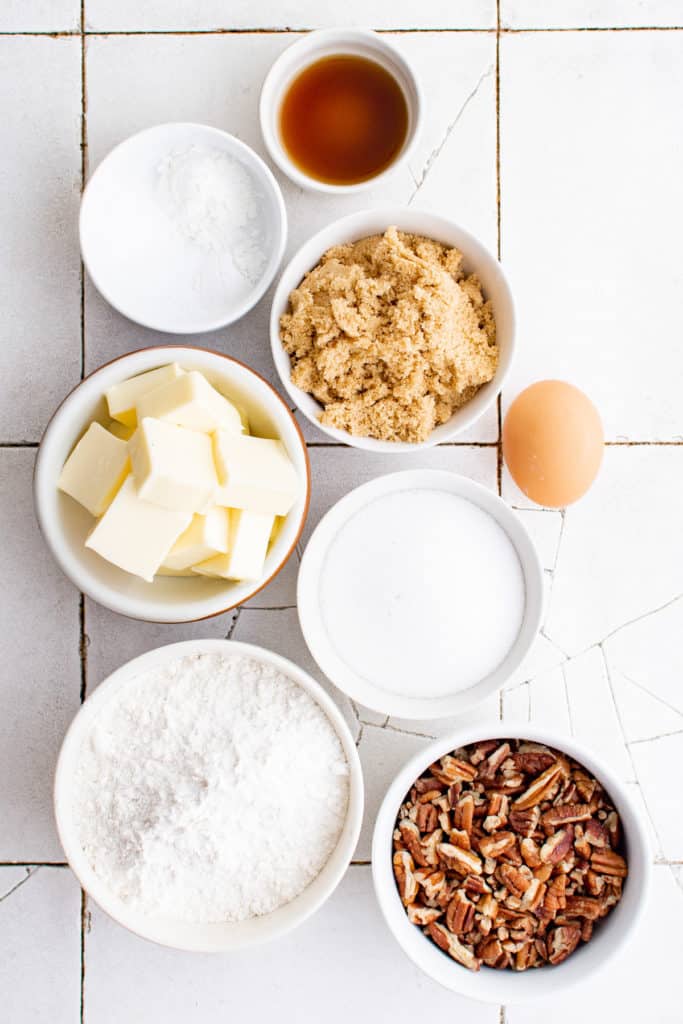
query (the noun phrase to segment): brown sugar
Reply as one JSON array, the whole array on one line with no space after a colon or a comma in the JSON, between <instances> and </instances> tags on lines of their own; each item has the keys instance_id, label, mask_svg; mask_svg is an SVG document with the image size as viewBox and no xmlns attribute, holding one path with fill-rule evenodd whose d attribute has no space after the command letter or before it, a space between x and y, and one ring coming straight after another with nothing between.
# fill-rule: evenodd
<instances>
[{"instance_id":1,"label":"brown sugar","mask_svg":"<svg viewBox=\"0 0 683 1024\"><path fill-rule=\"evenodd\" d=\"M281 317L281 339L291 359L293 383L314 396L323 407L320 423L357 435L402 442L423 442L437 425L445 422L494 375L498 360L494 318L490 304L484 300L477 276L463 273L461 252L430 239L400 232L394 226L382 234L330 249L290 296L290 311Z\"/></svg>"}]
</instances>

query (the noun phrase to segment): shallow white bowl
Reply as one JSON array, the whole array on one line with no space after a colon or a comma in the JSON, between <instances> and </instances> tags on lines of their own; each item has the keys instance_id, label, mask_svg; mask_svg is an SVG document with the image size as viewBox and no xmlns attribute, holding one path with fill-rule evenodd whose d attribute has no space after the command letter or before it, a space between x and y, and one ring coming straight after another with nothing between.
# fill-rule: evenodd
<instances>
[{"instance_id":1,"label":"shallow white bowl","mask_svg":"<svg viewBox=\"0 0 683 1024\"><path fill-rule=\"evenodd\" d=\"M443 470L410 470L379 477L353 490L334 505L320 521L307 544L299 570L297 600L301 628L311 653L322 670L339 688L354 700L381 713L415 719L430 719L460 714L500 688L521 664L538 632L543 611L543 574L534 545L522 524L509 507L494 493L465 477ZM329 548L339 531L362 508L386 494L412 489L434 489L460 496L487 512L505 532L516 550L524 577L525 605L522 622L516 640L501 664L485 678L473 685L447 696L430 698L407 697L382 689L353 669L335 649L326 631L319 593Z\"/></svg>"},{"instance_id":2,"label":"shallow white bowl","mask_svg":"<svg viewBox=\"0 0 683 1024\"><path fill-rule=\"evenodd\" d=\"M511 368L515 344L515 316L511 292L500 264L476 238L450 220L428 212L406 207L387 207L363 211L342 218L320 231L301 247L285 268L275 291L271 310L270 329L273 357L283 385L304 416L316 427L336 441L369 451L401 454L430 447L451 440L459 433L472 425L495 401ZM391 225L402 231L419 234L463 251L465 271L479 275L485 298L491 301L496 321L499 362L494 378L485 385L445 423L438 426L425 442L418 443L394 442L355 436L347 432L323 425L318 420L323 408L313 396L294 386L291 380L290 358L283 348L280 335L280 318L288 310L290 294L330 247L384 232Z\"/></svg>"},{"instance_id":3,"label":"shallow white bowl","mask_svg":"<svg viewBox=\"0 0 683 1024\"><path fill-rule=\"evenodd\" d=\"M422 101L418 82L410 66L399 50L375 32L358 29L325 29L311 32L286 49L273 64L262 86L259 109L261 129L264 141L271 157L281 170L296 184L303 188L331 194L347 194L361 192L378 184L410 157L418 139L422 115ZM290 84L304 69L322 58L343 55L360 56L379 64L395 78L404 94L408 110L408 126L403 147L389 167L366 181L345 185L327 183L307 175L291 160L282 141L280 129L280 113L282 102Z\"/></svg>"},{"instance_id":4,"label":"shallow white bowl","mask_svg":"<svg viewBox=\"0 0 683 1024\"><path fill-rule=\"evenodd\" d=\"M389 928L407 956L428 975L449 989L471 998L499 1004L515 1004L546 997L561 997L561 993L602 968L631 938L637 929L646 903L651 875L651 855L645 826L627 790L611 769L586 748L572 739L544 728L538 728L527 723L493 721L490 726L479 725L460 730L432 743L409 761L390 785L376 819L372 849L372 870L377 899ZM605 920L600 922L591 941L581 946L562 964L519 972L482 967L479 972L471 972L450 958L409 921L397 891L392 864L392 834L400 805L414 782L430 764L446 753L473 742L507 737L520 738L543 743L566 753L583 765L602 783L611 797L622 821L629 872L622 899Z\"/></svg>"},{"instance_id":5,"label":"shallow white bowl","mask_svg":"<svg viewBox=\"0 0 683 1024\"><path fill-rule=\"evenodd\" d=\"M271 283L280 265L287 233L286 211L280 189L268 167L255 152L234 136L206 124L170 123L143 130L116 146L99 165L86 186L81 205L79 225L82 259L94 284L108 302L128 318L147 327L172 333L188 334L214 330L237 320L257 303ZM258 192L265 261L258 279L250 282L235 271L229 255L221 260L218 254L189 241L175 230L160 201L158 166L168 154L185 152L191 147L219 150L241 163L249 173Z\"/></svg>"},{"instance_id":6,"label":"shallow white bowl","mask_svg":"<svg viewBox=\"0 0 683 1024\"><path fill-rule=\"evenodd\" d=\"M299 667L281 656L254 645L217 639L205 639L182 642L157 648L125 664L101 683L77 713L63 741L57 765L54 790L54 808L59 836L70 866L84 889L115 921L144 938L170 947L197 952L225 952L272 940L296 927L317 910L331 895L346 871L357 842L363 814L363 783L361 766L353 737L338 708L317 682ZM74 776L80 748L100 710L115 693L137 676L186 656L206 653L247 656L273 666L303 688L322 708L339 737L349 766L349 801L345 822L337 845L319 875L297 898L269 914L238 923L193 924L136 912L108 890L92 869L82 850L73 816Z\"/></svg>"},{"instance_id":7,"label":"shallow white bowl","mask_svg":"<svg viewBox=\"0 0 683 1024\"><path fill-rule=\"evenodd\" d=\"M149 348L129 353L99 368L76 387L55 412L44 434L37 457L34 478L34 502L39 525L50 550L64 572L80 590L105 607L133 618L161 622L191 621L220 614L244 602L269 583L289 558L303 529L310 497L310 470L306 448L299 427L284 401L262 377L245 365L220 353L193 347L169 346ZM255 434L281 438L301 480L301 495L288 514L267 555L262 580L240 583L199 577L193 578L156 577L151 584L114 566L83 545L95 519L73 499L57 490L57 482L64 462L91 421L108 422L104 393L112 386L134 375L176 361L184 368L202 371L209 381L244 408Z\"/></svg>"}]
</instances>

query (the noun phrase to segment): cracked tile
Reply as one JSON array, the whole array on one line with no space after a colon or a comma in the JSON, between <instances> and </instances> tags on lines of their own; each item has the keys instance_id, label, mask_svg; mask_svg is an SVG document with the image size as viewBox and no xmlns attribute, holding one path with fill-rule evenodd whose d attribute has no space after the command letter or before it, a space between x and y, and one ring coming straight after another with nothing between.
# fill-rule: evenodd
<instances>
[{"instance_id":1,"label":"cracked tile","mask_svg":"<svg viewBox=\"0 0 683 1024\"><path fill-rule=\"evenodd\" d=\"M296 8L287 10L279 3L262 1L257 6L247 0L234 0L227 9L222 0L200 0L189 5L181 0L156 0L141 7L133 0L87 0L87 27L100 31L112 31L129 29L153 31L228 28L337 28L341 21L344 26L372 27L376 29L407 28L496 28L495 0L433 0L419 7L409 0L401 0L390 5L376 3L370 13L365 0L346 0L341 20L336 7L313 0L298 0Z\"/></svg>"},{"instance_id":2,"label":"cracked tile","mask_svg":"<svg viewBox=\"0 0 683 1024\"><path fill-rule=\"evenodd\" d=\"M0 347L0 375L3 381L3 401L0 407L0 440L13 442L38 441L57 404L79 380L81 353L80 330L80 270L77 225L81 169L80 144L81 81L79 39L9 36L0 39L0 91L4 97L3 144L0 159L0 216L3 238L0 265L2 283L2 343ZM24 4L1 5L0 22L20 17ZM49 3L26 5L27 22L41 14L50 19ZM60 8L56 7L54 17L61 20Z\"/></svg>"},{"instance_id":3,"label":"cracked tile","mask_svg":"<svg viewBox=\"0 0 683 1024\"><path fill-rule=\"evenodd\" d=\"M503 712L502 716L504 721L511 721L523 723L530 721L530 688L528 683L523 683L511 689L505 689L501 695Z\"/></svg>"},{"instance_id":4,"label":"cracked tile","mask_svg":"<svg viewBox=\"0 0 683 1024\"><path fill-rule=\"evenodd\" d=\"M480 726L485 730L488 723L499 720L500 700L499 692L495 692L472 708L458 715L432 720L406 719L391 716L388 723L395 728L403 731L422 734L432 737L440 737L448 733ZM482 739L488 738L482 734Z\"/></svg>"},{"instance_id":5,"label":"cracked tile","mask_svg":"<svg viewBox=\"0 0 683 1024\"><path fill-rule=\"evenodd\" d=\"M216 1021L247 1014L251 1024L272 1024L275 1007L279 1019L298 1024L319 1024L323 1011L326 1024L348 1024L349 1019L406 1021L422 1017L425 1005L440 1018L465 1017L470 1024L499 1024L498 1008L466 1000L432 982L407 960L385 925L375 899L369 866L352 866L333 895L320 911L288 936L265 947L235 952L225 956L180 953L146 942L126 932L93 906L93 925L86 944L85 1018L89 1024L147 1024L159 1016L159 1007L167 1008L173 1021Z\"/></svg>"},{"instance_id":6,"label":"cracked tile","mask_svg":"<svg viewBox=\"0 0 683 1024\"><path fill-rule=\"evenodd\" d=\"M365 805L363 822L358 845L354 856L354 860L370 860L372 835L378 810L389 786L397 774L409 760L431 742L428 738L398 732L392 729L383 729L367 725L363 729L358 748L362 766L365 784Z\"/></svg>"},{"instance_id":7,"label":"cracked tile","mask_svg":"<svg viewBox=\"0 0 683 1024\"><path fill-rule=\"evenodd\" d=\"M659 1024L680 1024L680 1009L675 980L680 969L680 945L679 924L683 895L677 887L673 874L668 866L656 866L653 872L653 885L643 921L621 953L577 988L575 998L558 998L554 996L536 1001L526 1006L505 1007L505 1024L545 1024L550 1020L555 1024L575 1024L577 1012L577 1001L592 1021L623 1019L630 1021L650 1020Z\"/></svg>"},{"instance_id":8,"label":"cracked tile","mask_svg":"<svg viewBox=\"0 0 683 1024\"><path fill-rule=\"evenodd\" d=\"M681 814L680 775L678 768L683 761L683 732L679 734L631 744L630 750L645 801L661 844L662 852L665 858L671 860L683 860L683 818Z\"/></svg>"},{"instance_id":9,"label":"cracked tile","mask_svg":"<svg viewBox=\"0 0 683 1024\"><path fill-rule=\"evenodd\" d=\"M683 517L683 494L680 483L683 466L683 447L612 447L606 449L604 463L595 485L581 501L567 510L545 630L550 637L571 654L577 653L601 641L622 627L664 605L680 593L683 576L683 547L680 543L680 524Z\"/></svg>"},{"instance_id":10,"label":"cracked tile","mask_svg":"<svg viewBox=\"0 0 683 1024\"><path fill-rule=\"evenodd\" d=\"M69 869L42 867L5 899L0 900L0 990L2 994L2 1015L7 1022L48 1021L52 1024L76 1024L80 1017L80 890ZM6 892L27 870L23 868L0 867L0 892Z\"/></svg>"},{"instance_id":11,"label":"cracked tile","mask_svg":"<svg viewBox=\"0 0 683 1024\"><path fill-rule=\"evenodd\" d=\"M568 705L567 690L562 668L557 668L534 678L529 684L529 700L530 714L529 721L537 726L546 727L561 734L572 735L572 728Z\"/></svg>"},{"instance_id":12,"label":"cracked tile","mask_svg":"<svg viewBox=\"0 0 683 1024\"><path fill-rule=\"evenodd\" d=\"M63 856L54 825L51 790L54 768L62 738L79 704L80 683L78 594L56 565L42 542L33 514L31 486L34 450L0 450L0 520L3 525L3 543L0 547L0 578L11 583L11 602L5 586L2 604L2 635L3 669L0 679L0 773L3 783L0 793L0 860L60 860Z\"/></svg>"},{"instance_id":13,"label":"cracked tile","mask_svg":"<svg viewBox=\"0 0 683 1024\"><path fill-rule=\"evenodd\" d=\"M678 199L683 155L671 126L683 82L683 40L679 32L542 32L503 34L500 44L501 60L500 116L501 134L502 255L519 311L519 337L524 339L503 397L504 408L525 385L540 378L566 378L586 391L600 410L608 440L674 440L683 437L679 384L683 371L683 351L671 326L683 319L683 293L679 287L678 254L683 215ZM643 338L656 338L656 358L643 358ZM647 213L634 211L634 196L648 194ZM537 1L534 8L557 11L559 5ZM647 19L651 4L639 4Z\"/></svg>"},{"instance_id":14,"label":"cracked tile","mask_svg":"<svg viewBox=\"0 0 683 1024\"><path fill-rule=\"evenodd\" d=\"M651 815L647 807L640 784L637 782L627 782L626 787L634 802L637 810L649 836L650 848L653 858L662 860L663 856L660 840L655 829Z\"/></svg>"},{"instance_id":15,"label":"cracked tile","mask_svg":"<svg viewBox=\"0 0 683 1024\"><path fill-rule=\"evenodd\" d=\"M501 0L501 23L504 27L525 28L559 28L663 26L679 25L681 21L681 9L679 0L611 0L556 0L552 4L545 0Z\"/></svg>"},{"instance_id":16,"label":"cracked tile","mask_svg":"<svg viewBox=\"0 0 683 1024\"><path fill-rule=\"evenodd\" d=\"M628 742L644 740L666 733L671 733L683 729L683 713L675 710L619 672L613 671L611 675L613 688L621 722Z\"/></svg>"},{"instance_id":17,"label":"cracked tile","mask_svg":"<svg viewBox=\"0 0 683 1024\"><path fill-rule=\"evenodd\" d=\"M543 569L552 571L555 565L562 531L562 513L556 510L547 510L538 508L530 509L518 508L514 511L528 532L537 550Z\"/></svg>"},{"instance_id":18,"label":"cracked tile","mask_svg":"<svg viewBox=\"0 0 683 1024\"><path fill-rule=\"evenodd\" d=\"M566 659L565 655L543 634L539 633L526 657L520 666L506 682L504 689L509 690L518 686L523 682L527 682L560 666Z\"/></svg>"},{"instance_id":19,"label":"cracked tile","mask_svg":"<svg viewBox=\"0 0 683 1024\"><path fill-rule=\"evenodd\" d=\"M604 648L608 663L626 678L643 687L664 703L683 714L683 699L680 682L683 675L683 645L671 642L671 638L683 635L683 599L678 599L639 620L622 627L606 640Z\"/></svg>"},{"instance_id":20,"label":"cracked tile","mask_svg":"<svg viewBox=\"0 0 683 1024\"><path fill-rule=\"evenodd\" d=\"M633 766L626 747L623 734L601 650L597 647L590 650L566 663L563 668L567 689L573 735L576 739L597 752L622 781L632 780L634 776Z\"/></svg>"}]
</instances>

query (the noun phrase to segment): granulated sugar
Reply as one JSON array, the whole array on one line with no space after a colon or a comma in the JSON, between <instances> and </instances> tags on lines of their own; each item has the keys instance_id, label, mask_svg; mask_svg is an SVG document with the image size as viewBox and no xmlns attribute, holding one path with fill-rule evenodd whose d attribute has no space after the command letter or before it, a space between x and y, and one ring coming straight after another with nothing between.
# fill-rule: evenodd
<instances>
[{"instance_id":1,"label":"granulated sugar","mask_svg":"<svg viewBox=\"0 0 683 1024\"><path fill-rule=\"evenodd\" d=\"M114 694L100 710L90 734L82 746L75 781L74 817L82 846L94 871L110 890L135 909L187 922L236 921L270 912L295 898L320 872L337 843L344 822L348 800L348 767L340 740L322 709L300 686L275 669L252 658L211 654L187 657L136 678Z\"/></svg>"}]
</instances>

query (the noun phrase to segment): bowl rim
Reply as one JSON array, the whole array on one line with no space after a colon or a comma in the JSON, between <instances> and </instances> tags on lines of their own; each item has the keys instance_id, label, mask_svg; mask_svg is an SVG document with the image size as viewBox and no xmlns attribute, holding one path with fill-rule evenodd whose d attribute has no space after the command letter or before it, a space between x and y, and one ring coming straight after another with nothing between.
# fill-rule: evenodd
<instances>
[{"instance_id":1,"label":"bowl rim","mask_svg":"<svg viewBox=\"0 0 683 1024\"><path fill-rule=\"evenodd\" d=\"M300 412L314 427L336 441L365 451L399 455L425 450L450 441L477 422L496 402L510 374L516 353L516 317L514 300L508 279L501 263L483 242L453 219L417 206L387 205L367 208L343 216L327 224L304 241L283 267L272 298L269 325L272 356L281 384ZM310 400L320 409L319 403L292 383L290 359L281 342L279 320L288 308L289 294L318 263L325 251L333 245L344 244L336 238L340 233L348 240L358 240L386 229L391 225L439 240L439 234L458 234L460 241L454 245L462 250L466 263L471 261L471 253L480 262L490 267L499 287L509 323L506 351L499 354L499 361L493 378L483 387L491 390L479 409L472 408L482 389L452 415L460 420L458 425L447 430L450 420L436 428L425 441L416 443L383 440L353 435L346 431L324 425L306 407ZM372 227L379 222L383 223L385 228ZM317 255L309 257L309 250ZM428 227L419 227L424 222Z\"/></svg>"},{"instance_id":2,"label":"bowl rim","mask_svg":"<svg viewBox=\"0 0 683 1024\"><path fill-rule=\"evenodd\" d=\"M612 913L603 923L613 931L611 946L600 950L601 955L584 958L581 978L570 976L563 969L572 959L554 967L552 973L554 991L572 987L600 969L624 947L644 915L652 878L652 854L650 842L642 816L626 786L606 763L582 742L551 729L516 719L504 721L497 719L488 723L465 725L432 741L407 761L389 784L378 811L373 830L371 860L374 890L385 923L407 957L421 970L443 986L464 996L485 1002L513 1004L527 1003L548 996L545 984L538 986L538 991L520 993L520 979L543 976L546 972L489 971L498 980L496 993L487 994L481 979L487 976L483 971L472 973L440 952L446 968L440 972L424 962L430 957L415 957L409 938L419 930L409 922L396 888L391 861L391 844L396 816L404 797L415 780L437 758L462 746L487 739L517 738L542 743L568 755L591 771L604 786L618 809L629 851L628 855L629 867L635 865L638 871L637 890L625 921L620 917L621 928L615 928ZM423 935L425 950L437 949ZM585 943L584 950L590 950L590 943Z\"/></svg>"},{"instance_id":3,"label":"bowl rim","mask_svg":"<svg viewBox=\"0 0 683 1024\"><path fill-rule=\"evenodd\" d=\"M286 402L265 377L242 361L224 353L201 346L191 346L170 343L132 350L105 362L83 377L64 397L51 416L42 434L34 465L32 486L35 515L43 538L50 552L63 573L81 592L100 605L133 620L175 624L204 621L226 613L249 601L269 585L285 566L294 552L303 532L310 507L312 484L310 460L306 443L300 426ZM204 615L178 618L144 618L124 609L121 603L107 602L93 592L89 574L76 566L76 571L65 557L59 541L61 533L57 525L46 517L42 494L47 482L42 479L47 470L44 466L44 445L50 432L59 425L59 419L76 400L81 385L92 380L102 371L129 358L148 353L177 353L183 351L204 353L214 357L218 357L236 365L256 377L282 405L293 427L303 455L305 470L305 495L299 524L290 546L276 569L243 598Z\"/></svg>"},{"instance_id":4,"label":"bowl rim","mask_svg":"<svg viewBox=\"0 0 683 1024\"><path fill-rule=\"evenodd\" d=\"M498 494L465 476L445 469L411 469L377 476L346 493L319 519L307 543L300 563L297 585L297 607L300 626L309 650L321 670L343 692L353 700L382 714L418 720L432 720L464 713L500 689L525 658L540 629L544 605L544 575L536 549L523 523ZM426 698L404 696L382 690L349 667L336 653L324 634L318 600L319 581L324 568L324 557L337 532L358 510L384 494L422 488L443 490L469 501L490 515L506 534L518 557L525 585L525 608L518 635L503 661L483 679L466 688L442 697Z\"/></svg>"},{"instance_id":5,"label":"bowl rim","mask_svg":"<svg viewBox=\"0 0 683 1024\"><path fill-rule=\"evenodd\" d=\"M413 154L422 130L424 103L421 87L412 66L400 48L378 33L370 29L348 27L316 29L308 32L285 48L274 61L263 80L259 100L259 121L263 140L270 157L277 166L294 184L308 190L330 195L350 195L366 191L382 183ZM398 82L412 116L413 126L407 135L402 148L390 165L377 174L360 182L342 185L326 182L308 175L291 160L275 129L279 108L286 88L300 72L316 61L315 51L318 47L337 43L342 56L346 48L361 44L397 62L409 83L414 97L406 96L404 88ZM293 61L295 65L282 87L276 88L276 80L283 67Z\"/></svg>"},{"instance_id":6,"label":"bowl rim","mask_svg":"<svg viewBox=\"0 0 683 1024\"><path fill-rule=\"evenodd\" d=\"M261 156L245 142L221 128L199 122L183 121L168 121L146 127L122 139L105 154L87 180L81 197L78 218L79 247L83 263L94 286L110 306L130 321L146 328L172 334L199 334L220 329L239 320L260 301L277 275L285 249L288 233L287 211L281 189L273 173ZM271 256L259 281L229 315L188 325L175 326L146 317L142 319L133 315L111 296L110 291L93 271L87 255L87 247L84 243L84 227L88 212L91 183L97 181L100 170L108 159L139 137L170 129L190 129L228 140L230 146L243 157L273 197L276 209L275 232L277 242L272 248Z\"/></svg>"},{"instance_id":7,"label":"bowl rim","mask_svg":"<svg viewBox=\"0 0 683 1024\"><path fill-rule=\"evenodd\" d=\"M156 647L122 664L107 676L86 698L72 720L63 738L56 765L53 788L53 807L58 836L70 867L85 892L116 922L147 941L190 952L226 952L268 942L294 929L315 913L334 892L348 869L359 837L364 812L364 778L355 740L341 711L332 698L308 672L289 659L257 644L211 637L177 642ZM116 691L133 682L139 674L189 655L221 653L226 656L245 655L275 667L308 693L320 707L337 734L349 766L349 797L345 819L337 843L320 872L296 898L271 913L293 905L328 868L334 856L341 850L343 855L324 889L311 904L290 921L276 923L265 935L251 935L245 939L210 945L164 941L153 927L148 930L128 922L119 904L89 865L71 822L67 822L65 809L73 791L73 778L69 771L79 745L87 735L88 725Z\"/></svg>"}]
</instances>

